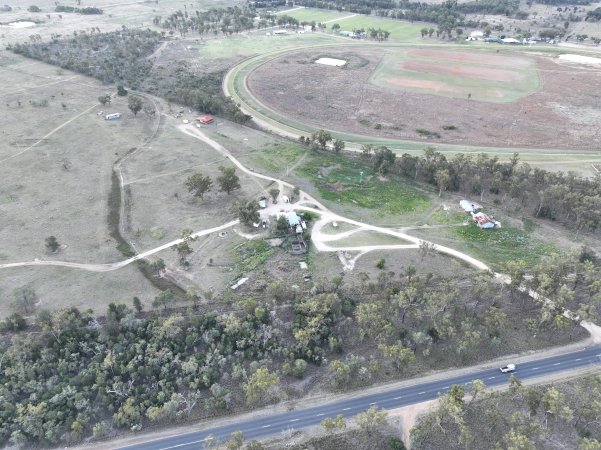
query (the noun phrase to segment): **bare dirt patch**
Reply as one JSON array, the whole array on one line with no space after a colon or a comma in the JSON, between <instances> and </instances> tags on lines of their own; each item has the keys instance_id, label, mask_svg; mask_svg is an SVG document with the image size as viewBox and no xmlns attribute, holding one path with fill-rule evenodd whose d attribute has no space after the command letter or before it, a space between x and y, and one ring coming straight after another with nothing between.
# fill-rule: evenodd
<instances>
[{"instance_id":1,"label":"bare dirt patch","mask_svg":"<svg viewBox=\"0 0 601 450\"><path fill-rule=\"evenodd\" d=\"M522 79L525 75L521 72L496 68L479 67L472 65L463 65L455 64L443 65L435 63L431 63L422 61L410 61L402 63L403 68L411 70L434 73L436 74L457 76L504 82L509 82Z\"/></svg>"},{"instance_id":2,"label":"bare dirt patch","mask_svg":"<svg viewBox=\"0 0 601 450\"><path fill-rule=\"evenodd\" d=\"M443 82L419 79L414 79L402 77L397 77L395 78L391 78L384 80L389 84L398 86L403 87L415 88L420 89L427 89L436 92L454 92L456 89L448 84Z\"/></svg>"},{"instance_id":3,"label":"bare dirt patch","mask_svg":"<svg viewBox=\"0 0 601 450\"><path fill-rule=\"evenodd\" d=\"M424 58L448 61L454 61L463 63L496 66L505 68L508 67L528 67L529 61L525 58L521 57L501 55L493 53L477 52L479 53L467 52L461 52L444 50L426 49L409 50L408 55L415 58Z\"/></svg>"},{"instance_id":4,"label":"bare dirt patch","mask_svg":"<svg viewBox=\"0 0 601 450\"><path fill-rule=\"evenodd\" d=\"M513 88L513 81L490 81L495 85L491 87L480 86L473 78L457 79L464 84L457 86L463 89L467 86L470 97L446 98L447 91L439 91L439 95L405 91L371 83L370 78L389 50L352 48L352 53L366 62L362 65L345 68L330 67L305 63L320 54L319 50L290 53L272 60L256 68L247 79L248 88L261 102L281 115L284 122L286 117L318 127L340 132L375 136L385 138L497 147L581 149L598 148L601 143L601 131L592 120L584 120L572 111L593 111L598 108L599 97L590 93L601 92L601 79L597 72L585 67L563 65L546 56L515 56L510 49L499 55L476 51L472 54L440 50L413 50L418 55L482 61L482 65L499 66L501 61L509 67L518 67L524 61L535 65L540 79L539 90L514 102L500 104L487 102L482 98L493 98ZM328 49L328 57L345 59L351 52L348 48ZM437 132L441 137L435 138L419 135L417 129L426 129ZM390 79L391 83L410 83L405 80L393 80L395 75L386 73L382 80ZM446 89L445 84L425 84L432 89ZM455 125L455 130L445 131L443 125ZM416 78L415 83L435 81Z\"/></svg>"}]
</instances>

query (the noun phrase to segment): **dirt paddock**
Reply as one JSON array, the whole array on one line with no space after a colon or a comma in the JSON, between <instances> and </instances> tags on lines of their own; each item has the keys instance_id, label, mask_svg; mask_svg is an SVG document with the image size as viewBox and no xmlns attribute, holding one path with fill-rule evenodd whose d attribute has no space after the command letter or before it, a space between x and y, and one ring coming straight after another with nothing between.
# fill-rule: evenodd
<instances>
[{"instance_id":1,"label":"dirt paddock","mask_svg":"<svg viewBox=\"0 0 601 450\"><path fill-rule=\"evenodd\" d=\"M255 68L246 81L250 91L262 103L282 116L282 123L288 118L315 126L341 132L399 139L493 147L573 149L598 149L601 141L599 98L591 93L601 91L601 79L599 72L583 65L558 63L557 59L547 56L527 54L499 47L501 51L434 49L342 48L319 49L291 52L273 59ZM343 68L325 66L312 63L318 57L361 60L363 64L350 64Z\"/></svg>"}]
</instances>

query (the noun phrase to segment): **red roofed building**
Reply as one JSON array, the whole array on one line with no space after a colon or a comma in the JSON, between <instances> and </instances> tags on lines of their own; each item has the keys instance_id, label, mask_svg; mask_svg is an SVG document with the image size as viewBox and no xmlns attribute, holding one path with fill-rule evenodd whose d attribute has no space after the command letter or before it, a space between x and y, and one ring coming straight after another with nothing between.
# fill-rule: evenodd
<instances>
[{"instance_id":1,"label":"red roofed building","mask_svg":"<svg viewBox=\"0 0 601 450\"><path fill-rule=\"evenodd\" d=\"M486 229L490 228L494 228L496 224L495 223L491 218L482 212L477 212L479 213L472 213L472 217L474 221L477 225L478 227Z\"/></svg>"},{"instance_id":2,"label":"red roofed building","mask_svg":"<svg viewBox=\"0 0 601 450\"><path fill-rule=\"evenodd\" d=\"M214 120L213 116L209 115L205 115L207 116L202 116L197 118L196 121L203 124L209 124L213 122Z\"/></svg>"}]
</instances>

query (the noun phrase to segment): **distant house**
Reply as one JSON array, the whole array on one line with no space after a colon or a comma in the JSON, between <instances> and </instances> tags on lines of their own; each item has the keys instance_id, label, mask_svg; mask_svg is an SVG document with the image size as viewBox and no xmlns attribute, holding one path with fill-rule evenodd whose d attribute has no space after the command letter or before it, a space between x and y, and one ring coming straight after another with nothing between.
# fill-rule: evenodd
<instances>
[{"instance_id":1,"label":"distant house","mask_svg":"<svg viewBox=\"0 0 601 450\"><path fill-rule=\"evenodd\" d=\"M477 226L482 229L491 229L493 228L498 224L487 215L482 212L477 212L479 213L472 213L472 217Z\"/></svg>"},{"instance_id":2,"label":"distant house","mask_svg":"<svg viewBox=\"0 0 601 450\"><path fill-rule=\"evenodd\" d=\"M281 30L281 29L279 30L275 30L273 31L273 35L283 35L287 34L287 31L285 30Z\"/></svg>"},{"instance_id":3,"label":"distant house","mask_svg":"<svg viewBox=\"0 0 601 450\"><path fill-rule=\"evenodd\" d=\"M517 45L515 44L520 44L522 43L518 40L514 38L505 38L501 40L506 44L510 44Z\"/></svg>"},{"instance_id":4,"label":"distant house","mask_svg":"<svg viewBox=\"0 0 601 450\"><path fill-rule=\"evenodd\" d=\"M120 113L113 113L105 116L105 120L115 120L120 118L121 117Z\"/></svg>"},{"instance_id":5,"label":"distant house","mask_svg":"<svg viewBox=\"0 0 601 450\"><path fill-rule=\"evenodd\" d=\"M213 116L209 115L205 115L207 116L202 116L197 118L196 121L200 123L200 124L204 124L206 125L212 123L214 120Z\"/></svg>"},{"instance_id":6,"label":"distant house","mask_svg":"<svg viewBox=\"0 0 601 450\"><path fill-rule=\"evenodd\" d=\"M267 207L268 201L266 197L261 197L259 200L259 205L261 209L265 209Z\"/></svg>"}]
</instances>

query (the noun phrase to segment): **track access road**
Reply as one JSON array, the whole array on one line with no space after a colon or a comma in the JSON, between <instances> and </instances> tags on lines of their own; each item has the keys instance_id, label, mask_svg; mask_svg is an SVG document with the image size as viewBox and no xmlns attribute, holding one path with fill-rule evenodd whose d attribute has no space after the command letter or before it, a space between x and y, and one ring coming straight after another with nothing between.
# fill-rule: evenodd
<instances>
[{"instance_id":1,"label":"track access road","mask_svg":"<svg viewBox=\"0 0 601 450\"><path fill-rule=\"evenodd\" d=\"M445 393L455 384L466 386L476 379L480 379L489 387L506 385L511 374L502 374L498 368L489 368L421 384L417 378L414 385L356 397L348 400L330 401L320 405L246 420L208 429L140 443L122 448L130 450L161 450L174 449L183 450L200 448L207 437L211 435L221 440L227 439L232 432L241 430L246 440L261 438L292 429L299 429L319 424L323 419L341 414L346 417L351 417L375 404L378 408L393 409L434 399ZM516 364L515 375L521 380L525 380L582 368L598 365L601 371L601 345L595 345L579 351Z\"/></svg>"}]
</instances>

